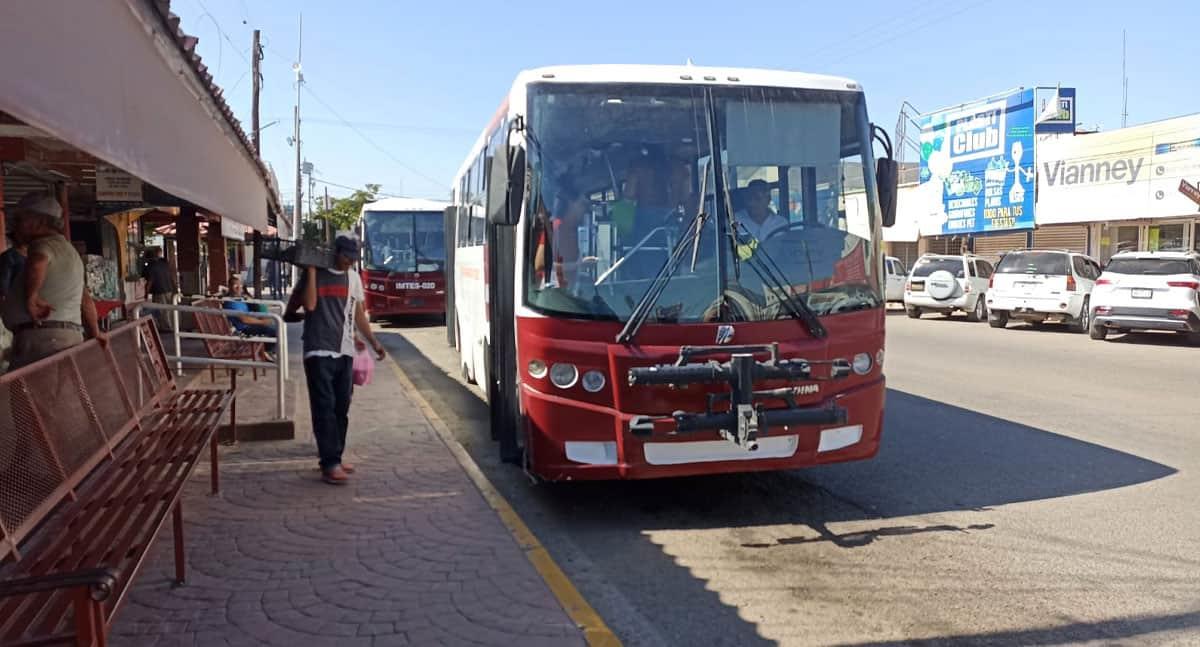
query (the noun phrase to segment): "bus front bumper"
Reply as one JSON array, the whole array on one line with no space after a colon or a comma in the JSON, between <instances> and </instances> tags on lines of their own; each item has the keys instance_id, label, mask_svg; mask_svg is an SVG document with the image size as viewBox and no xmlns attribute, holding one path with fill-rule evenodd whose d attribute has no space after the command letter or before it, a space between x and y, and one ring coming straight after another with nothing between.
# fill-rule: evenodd
<instances>
[{"instance_id":1,"label":"bus front bumper","mask_svg":"<svg viewBox=\"0 0 1200 647\"><path fill-rule=\"evenodd\" d=\"M637 416L594 404L576 401L522 387L522 399L532 470L546 480L589 480L658 478L708 474L795 469L814 465L868 459L878 453L886 382L882 378L836 393L820 404L827 406L837 405L847 411L846 421L832 424L793 426L786 429L772 429L758 438L758 450L751 452L711 432L642 438L631 433L630 424Z\"/></svg>"},{"instance_id":2,"label":"bus front bumper","mask_svg":"<svg viewBox=\"0 0 1200 647\"><path fill-rule=\"evenodd\" d=\"M367 290L367 309L372 317L380 317L427 314L443 314L445 310L445 294L391 295L383 294Z\"/></svg>"}]
</instances>

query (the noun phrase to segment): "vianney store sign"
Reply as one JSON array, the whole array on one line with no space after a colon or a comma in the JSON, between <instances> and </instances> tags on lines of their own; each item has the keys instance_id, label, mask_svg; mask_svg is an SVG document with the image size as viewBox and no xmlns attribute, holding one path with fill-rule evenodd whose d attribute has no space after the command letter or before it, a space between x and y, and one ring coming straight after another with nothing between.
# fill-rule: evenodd
<instances>
[{"instance_id":1,"label":"vianney store sign","mask_svg":"<svg viewBox=\"0 0 1200 647\"><path fill-rule=\"evenodd\" d=\"M1070 223L1184 216L1198 213L1198 203L1191 196L1200 194L1194 190L1200 183L1200 114L1107 132L1047 139L1038 144L1038 167L1037 220L1039 224Z\"/></svg>"}]
</instances>

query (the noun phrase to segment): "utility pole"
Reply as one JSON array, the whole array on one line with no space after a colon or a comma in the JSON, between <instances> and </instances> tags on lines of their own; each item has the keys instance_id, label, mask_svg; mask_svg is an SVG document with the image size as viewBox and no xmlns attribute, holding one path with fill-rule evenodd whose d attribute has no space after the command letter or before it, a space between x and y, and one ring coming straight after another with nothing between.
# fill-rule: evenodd
<instances>
[{"instance_id":1,"label":"utility pole","mask_svg":"<svg viewBox=\"0 0 1200 647\"><path fill-rule=\"evenodd\" d=\"M252 127L252 142L255 155L261 161L260 115L259 110L261 86L261 66L262 54L260 42L260 29L253 30L251 57L252 93L252 107L251 111ZM262 263L261 259L262 245L262 232L255 229L252 236L252 271L251 275L253 292L256 298L262 298Z\"/></svg>"},{"instance_id":2,"label":"utility pole","mask_svg":"<svg viewBox=\"0 0 1200 647\"><path fill-rule=\"evenodd\" d=\"M294 135L293 142L295 150L295 194L293 214L293 235L298 239L302 238L303 230L302 200L303 196L301 172L300 99L303 77L301 62L302 46L302 15L301 13L297 59L293 67L295 73L296 91L296 99L294 109Z\"/></svg>"},{"instance_id":3,"label":"utility pole","mask_svg":"<svg viewBox=\"0 0 1200 647\"><path fill-rule=\"evenodd\" d=\"M325 220L326 232L326 243L332 243L335 232L333 232L328 220ZM331 207L328 191L328 187L326 184L324 192L323 210L328 211Z\"/></svg>"},{"instance_id":4,"label":"utility pole","mask_svg":"<svg viewBox=\"0 0 1200 647\"><path fill-rule=\"evenodd\" d=\"M261 84L261 67L262 53L260 43L261 31L257 29L253 30L251 70L252 80L252 109L251 113L252 129L252 141L255 154L261 157L260 125L260 115L259 111Z\"/></svg>"},{"instance_id":5,"label":"utility pole","mask_svg":"<svg viewBox=\"0 0 1200 647\"><path fill-rule=\"evenodd\" d=\"M1126 62L1127 35L1126 30L1123 30L1122 57L1122 74L1123 96L1122 121L1122 128L1127 127L1128 109L1128 82Z\"/></svg>"}]
</instances>

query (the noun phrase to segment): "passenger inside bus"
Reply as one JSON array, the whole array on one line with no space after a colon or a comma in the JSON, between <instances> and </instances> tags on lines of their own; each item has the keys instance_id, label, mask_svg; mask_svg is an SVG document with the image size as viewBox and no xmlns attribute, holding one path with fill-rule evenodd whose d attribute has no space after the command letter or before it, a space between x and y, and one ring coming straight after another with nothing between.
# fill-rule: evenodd
<instances>
[{"instance_id":1,"label":"passenger inside bus","mask_svg":"<svg viewBox=\"0 0 1200 647\"><path fill-rule=\"evenodd\" d=\"M548 217L540 216L538 220L541 224L536 231L537 243L535 248L534 267L536 273L541 276L545 287L557 287L569 290L578 286L581 266L595 263L595 256L581 256L579 241L579 228L585 224L584 218L590 205L588 195L568 180L561 182L552 212ZM546 272L546 259L553 259L553 272Z\"/></svg>"}]
</instances>

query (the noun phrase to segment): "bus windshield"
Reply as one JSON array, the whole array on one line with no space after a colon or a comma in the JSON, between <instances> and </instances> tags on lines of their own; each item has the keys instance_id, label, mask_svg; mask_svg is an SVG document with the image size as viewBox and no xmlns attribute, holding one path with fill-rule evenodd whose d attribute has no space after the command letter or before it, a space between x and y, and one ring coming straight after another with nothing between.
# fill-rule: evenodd
<instances>
[{"instance_id":1,"label":"bus windshield","mask_svg":"<svg viewBox=\"0 0 1200 647\"><path fill-rule=\"evenodd\" d=\"M445 259L443 214L439 212L407 212L365 211L364 216L364 246L363 267L368 270L395 272L435 272L444 270Z\"/></svg>"},{"instance_id":2,"label":"bus windshield","mask_svg":"<svg viewBox=\"0 0 1200 647\"><path fill-rule=\"evenodd\" d=\"M793 316L796 300L819 316L881 306L875 188L869 169L869 127L861 93L845 91L635 84L545 84L531 86L528 141L532 185L526 220L525 301L530 307L549 314L626 321L674 251L684 252L666 288L651 306L648 322L762 321Z\"/></svg>"}]
</instances>

